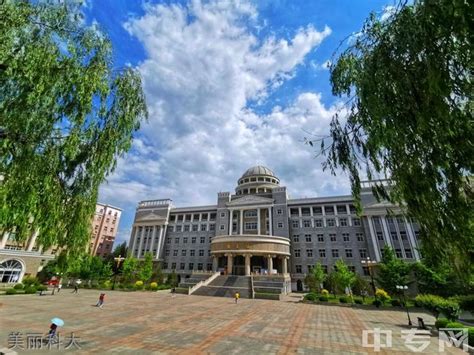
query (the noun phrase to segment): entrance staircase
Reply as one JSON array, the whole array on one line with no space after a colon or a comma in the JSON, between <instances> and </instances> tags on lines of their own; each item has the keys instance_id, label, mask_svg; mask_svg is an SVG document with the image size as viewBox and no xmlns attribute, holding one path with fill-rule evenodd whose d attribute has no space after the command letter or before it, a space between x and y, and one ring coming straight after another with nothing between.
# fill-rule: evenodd
<instances>
[{"instance_id":1,"label":"entrance staircase","mask_svg":"<svg viewBox=\"0 0 474 355\"><path fill-rule=\"evenodd\" d=\"M194 273L188 278L186 278L181 281L176 289L176 293L187 294L189 294L190 290L194 289L199 283L203 283L211 277L212 277L212 273Z\"/></svg>"},{"instance_id":2,"label":"entrance staircase","mask_svg":"<svg viewBox=\"0 0 474 355\"><path fill-rule=\"evenodd\" d=\"M252 291L251 290L251 280L249 276L222 275L217 277L211 282L208 285L200 287L193 292L194 295L208 296L223 297L234 297L235 293L239 292L241 298L251 298Z\"/></svg>"}]
</instances>

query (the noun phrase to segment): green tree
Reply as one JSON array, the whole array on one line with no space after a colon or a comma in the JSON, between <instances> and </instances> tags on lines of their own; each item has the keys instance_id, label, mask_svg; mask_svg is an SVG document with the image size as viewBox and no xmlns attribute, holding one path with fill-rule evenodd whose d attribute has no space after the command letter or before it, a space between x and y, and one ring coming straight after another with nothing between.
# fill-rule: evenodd
<instances>
[{"instance_id":1,"label":"green tree","mask_svg":"<svg viewBox=\"0 0 474 355\"><path fill-rule=\"evenodd\" d=\"M337 294L342 292L339 287L337 279L336 272L333 271L328 274L325 283L325 287L335 296L337 296Z\"/></svg>"},{"instance_id":2,"label":"green tree","mask_svg":"<svg viewBox=\"0 0 474 355\"><path fill-rule=\"evenodd\" d=\"M358 274L357 275L356 273L354 282L352 288L354 294L362 296L368 295L371 290L370 284L365 278Z\"/></svg>"},{"instance_id":3,"label":"green tree","mask_svg":"<svg viewBox=\"0 0 474 355\"><path fill-rule=\"evenodd\" d=\"M336 282L340 289L344 290L348 289L350 290L356 279L355 273L349 270L349 269L345 262L341 259L337 261L336 260L335 267L336 265L335 278Z\"/></svg>"},{"instance_id":4,"label":"green tree","mask_svg":"<svg viewBox=\"0 0 474 355\"><path fill-rule=\"evenodd\" d=\"M122 270L122 274L125 281L128 282L132 281L134 279L137 272L138 266L138 259L137 259L132 256L128 256L123 262Z\"/></svg>"},{"instance_id":5,"label":"green tree","mask_svg":"<svg viewBox=\"0 0 474 355\"><path fill-rule=\"evenodd\" d=\"M152 253L148 252L144 254L144 259L139 262L138 275L139 279L143 281L145 283L151 279L153 272L153 257Z\"/></svg>"},{"instance_id":6,"label":"green tree","mask_svg":"<svg viewBox=\"0 0 474 355\"><path fill-rule=\"evenodd\" d=\"M360 188L361 172L369 178L388 177L391 182L388 187L380 184L374 188L375 195L405 207L407 214L415 218L421 225L421 239L425 252L441 262L447 258L452 266L464 275L472 273L472 256L474 249L474 195L472 178L474 163L474 137L472 89L474 63L472 52L472 3L461 0L443 0L435 1L422 0L413 2L401 2L391 16L381 19L372 14L366 21L360 33L352 38L348 46L341 45L342 51L330 67L333 94L342 97L347 104L331 121L329 137L312 140L310 144L321 143L321 153L328 157L323 166L335 173L340 168L349 173L353 192L360 208Z\"/></svg>"},{"instance_id":7,"label":"green tree","mask_svg":"<svg viewBox=\"0 0 474 355\"><path fill-rule=\"evenodd\" d=\"M135 69L114 67L111 41L96 26L86 27L81 18L80 6L77 2L1 1L0 6L0 167L2 182L0 186L0 233L12 232L16 240L23 241L35 230L39 229L38 243L46 248L52 245L65 246L68 253L74 254L84 249L90 238L90 221L94 212L99 186L115 166L117 157L121 156L131 147L132 135L139 127L140 121L148 116L139 73Z\"/></svg>"},{"instance_id":8,"label":"green tree","mask_svg":"<svg viewBox=\"0 0 474 355\"><path fill-rule=\"evenodd\" d=\"M384 290L391 294L399 293L396 287L398 285L407 285L412 282L410 279L410 275L412 267L411 265L396 257L392 249L386 245L382 251L382 259L378 266L376 274L376 280Z\"/></svg>"},{"instance_id":9,"label":"green tree","mask_svg":"<svg viewBox=\"0 0 474 355\"><path fill-rule=\"evenodd\" d=\"M176 287L178 284L178 278L176 273L175 270L171 270L173 271L169 274L168 275L167 280L167 284L171 286L172 287Z\"/></svg>"},{"instance_id":10,"label":"green tree","mask_svg":"<svg viewBox=\"0 0 474 355\"><path fill-rule=\"evenodd\" d=\"M324 282L326 280L327 276L320 262L318 262L312 270L311 274L312 274L316 283L316 289L319 293L321 290L321 286Z\"/></svg>"}]
</instances>

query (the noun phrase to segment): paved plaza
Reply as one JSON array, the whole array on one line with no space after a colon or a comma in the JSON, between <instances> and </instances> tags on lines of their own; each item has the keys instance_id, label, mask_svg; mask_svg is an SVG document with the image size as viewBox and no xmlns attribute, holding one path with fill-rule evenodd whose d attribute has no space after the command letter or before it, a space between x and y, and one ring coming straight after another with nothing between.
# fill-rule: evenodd
<instances>
[{"instance_id":1,"label":"paved plaza","mask_svg":"<svg viewBox=\"0 0 474 355\"><path fill-rule=\"evenodd\" d=\"M72 331L82 349L71 346L72 351L87 353L119 352L138 354L167 353L198 354L202 353L241 354L282 354L291 353L360 354L373 353L372 349L362 347L362 330L380 328L392 331L392 347L390 351L382 349L379 353L410 353L401 337L401 331L406 329L406 313L399 311L364 310L338 306L324 306L296 303L296 298L288 297L283 301L274 301L241 299L237 305L229 298L177 295L173 299L168 292L108 292L103 310L95 307L99 292L92 290L80 290L78 295L73 294L66 289L53 296L21 295L0 297L0 348L7 347L9 333L20 332L26 338L27 334L47 332L50 318L59 317L65 321L65 326L60 329L60 339L66 343ZM438 339L432 336L430 345L423 353L438 353ZM463 353L459 350L449 348L446 353ZM428 323L433 323L433 318L423 314ZM44 350L30 350L29 353L42 353ZM66 344L62 344L62 353Z\"/></svg>"}]
</instances>

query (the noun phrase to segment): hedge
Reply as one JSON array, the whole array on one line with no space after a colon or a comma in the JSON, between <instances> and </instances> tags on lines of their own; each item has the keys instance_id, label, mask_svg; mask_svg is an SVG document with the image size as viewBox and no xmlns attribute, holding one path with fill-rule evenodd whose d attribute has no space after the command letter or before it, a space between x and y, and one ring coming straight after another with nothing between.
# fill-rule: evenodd
<instances>
[{"instance_id":1,"label":"hedge","mask_svg":"<svg viewBox=\"0 0 474 355\"><path fill-rule=\"evenodd\" d=\"M449 320L456 320L458 317L461 311L459 303L452 299L445 299L439 296L426 294L419 294L415 299L415 305L423 308L434 314L437 319L440 313L444 314Z\"/></svg>"},{"instance_id":2,"label":"hedge","mask_svg":"<svg viewBox=\"0 0 474 355\"><path fill-rule=\"evenodd\" d=\"M280 294L270 293L257 293L259 292L255 293L255 298L258 299L276 300L280 300Z\"/></svg>"},{"instance_id":3,"label":"hedge","mask_svg":"<svg viewBox=\"0 0 474 355\"><path fill-rule=\"evenodd\" d=\"M304 296L304 300L311 301L315 301L319 298L318 297L315 293L309 293Z\"/></svg>"},{"instance_id":4,"label":"hedge","mask_svg":"<svg viewBox=\"0 0 474 355\"><path fill-rule=\"evenodd\" d=\"M438 329L442 328L446 328L446 327L449 322L450 321L446 318L438 318L435 323L435 327Z\"/></svg>"},{"instance_id":5,"label":"hedge","mask_svg":"<svg viewBox=\"0 0 474 355\"><path fill-rule=\"evenodd\" d=\"M17 285L16 283L13 287L14 289L19 290L23 289L23 284L19 283Z\"/></svg>"},{"instance_id":6,"label":"hedge","mask_svg":"<svg viewBox=\"0 0 474 355\"><path fill-rule=\"evenodd\" d=\"M13 288L8 289L6 291L6 295L13 295L17 294L17 290Z\"/></svg>"}]
</instances>

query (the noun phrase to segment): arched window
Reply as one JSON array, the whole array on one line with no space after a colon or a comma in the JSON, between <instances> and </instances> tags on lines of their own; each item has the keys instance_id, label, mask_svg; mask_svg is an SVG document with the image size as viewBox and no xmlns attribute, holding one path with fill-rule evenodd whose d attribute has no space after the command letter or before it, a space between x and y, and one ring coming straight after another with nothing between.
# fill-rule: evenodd
<instances>
[{"instance_id":1,"label":"arched window","mask_svg":"<svg viewBox=\"0 0 474 355\"><path fill-rule=\"evenodd\" d=\"M21 263L17 260L6 260L0 264L0 282L3 283L12 283L19 282L23 269L23 267Z\"/></svg>"}]
</instances>

